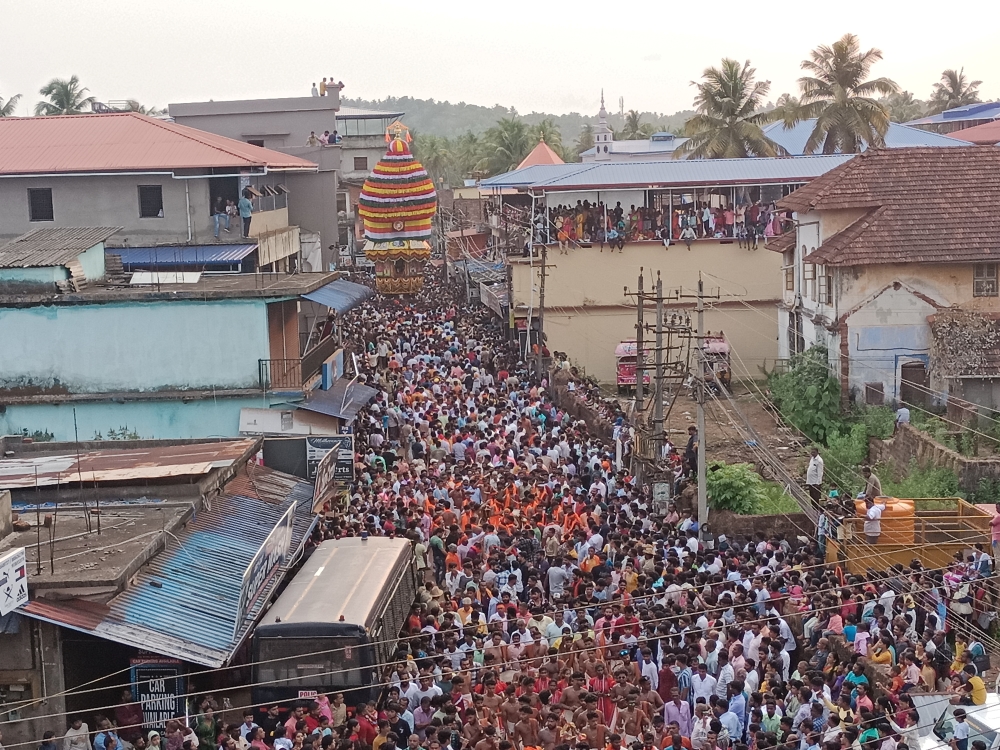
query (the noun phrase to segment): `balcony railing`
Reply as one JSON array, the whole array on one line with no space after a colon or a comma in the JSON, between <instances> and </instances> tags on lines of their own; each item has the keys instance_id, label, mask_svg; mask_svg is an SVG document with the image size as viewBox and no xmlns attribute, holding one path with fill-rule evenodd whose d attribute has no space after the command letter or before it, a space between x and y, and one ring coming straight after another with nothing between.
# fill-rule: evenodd
<instances>
[{"instance_id":1,"label":"balcony railing","mask_svg":"<svg viewBox=\"0 0 1000 750\"><path fill-rule=\"evenodd\" d=\"M302 359L259 359L259 381L261 389L265 391L279 390L301 390L303 386Z\"/></svg>"},{"instance_id":2,"label":"balcony railing","mask_svg":"<svg viewBox=\"0 0 1000 750\"><path fill-rule=\"evenodd\" d=\"M302 390L305 383L318 374L322 365L338 349L338 342L336 336L328 336L311 349L301 359L259 359L259 378L260 388L265 391L282 390Z\"/></svg>"}]
</instances>

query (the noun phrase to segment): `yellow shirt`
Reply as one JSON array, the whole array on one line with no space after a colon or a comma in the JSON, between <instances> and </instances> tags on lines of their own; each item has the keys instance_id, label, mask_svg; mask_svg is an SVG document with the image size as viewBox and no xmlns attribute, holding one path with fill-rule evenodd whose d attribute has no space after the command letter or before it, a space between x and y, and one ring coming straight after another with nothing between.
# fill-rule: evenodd
<instances>
[{"instance_id":1,"label":"yellow shirt","mask_svg":"<svg viewBox=\"0 0 1000 750\"><path fill-rule=\"evenodd\" d=\"M971 694L973 704L978 706L986 704L987 695L987 691L983 680L978 676L971 676L968 681L968 684L972 687Z\"/></svg>"}]
</instances>

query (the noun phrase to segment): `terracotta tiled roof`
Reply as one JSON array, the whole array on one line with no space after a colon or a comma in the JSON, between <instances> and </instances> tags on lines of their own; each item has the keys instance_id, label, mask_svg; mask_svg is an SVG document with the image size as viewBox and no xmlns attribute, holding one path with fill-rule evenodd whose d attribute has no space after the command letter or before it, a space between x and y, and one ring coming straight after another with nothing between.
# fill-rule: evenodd
<instances>
[{"instance_id":1,"label":"terracotta tiled roof","mask_svg":"<svg viewBox=\"0 0 1000 750\"><path fill-rule=\"evenodd\" d=\"M223 168L267 168L273 170L316 170L316 164L303 159L189 127L131 112L22 118L14 117L0 118L0 174L41 174Z\"/></svg>"},{"instance_id":2,"label":"terracotta tiled roof","mask_svg":"<svg viewBox=\"0 0 1000 750\"><path fill-rule=\"evenodd\" d=\"M866 152L805 185L781 201L779 207L800 212L845 209L864 209L860 217L844 230L827 239L812 257L818 264L848 266L903 262L960 263L1000 260L1000 238L995 227L995 207L1000 201L1000 148L971 146L945 149L935 148L892 149Z\"/></svg>"},{"instance_id":3,"label":"terracotta tiled roof","mask_svg":"<svg viewBox=\"0 0 1000 750\"><path fill-rule=\"evenodd\" d=\"M518 166L517 169L538 165L556 165L565 163L563 159L558 156L551 147L546 144L543 139L534 148L524 159Z\"/></svg>"},{"instance_id":4,"label":"terracotta tiled roof","mask_svg":"<svg viewBox=\"0 0 1000 750\"><path fill-rule=\"evenodd\" d=\"M1000 144L1000 120L996 120L976 126L951 133L950 137L976 144L983 145L995 145Z\"/></svg>"},{"instance_id":5,"label":"terracotta tiled roof","mask_svg":"<svg viewBox=\"0 0 1000 750\"><path fill-rule=\"evenodd\" d=\"M796 241L796 233L793 229L775 237L769 238L767 242L767 249L774 252L782 253L795 247Z\"/></svg>"}]
</instances>

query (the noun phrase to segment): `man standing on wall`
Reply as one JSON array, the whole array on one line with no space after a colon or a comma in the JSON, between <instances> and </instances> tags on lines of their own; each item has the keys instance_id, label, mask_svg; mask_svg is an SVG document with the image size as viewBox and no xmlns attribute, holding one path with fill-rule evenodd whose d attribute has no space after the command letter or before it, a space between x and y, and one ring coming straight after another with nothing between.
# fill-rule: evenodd
<instances>
[{"instance_id":1,"label":"man standing on wall","mask_svg":"<svg viewBox=\"0 0 1000 750\"><path fill-rule=\"evenodd\" d=\"M808 464L806 475L806 484L812 502L818 507L822 497L822 488L824 468L824 463L817 447L814 446L811 450L811 457Z\"/></svg>"}]
</instances>

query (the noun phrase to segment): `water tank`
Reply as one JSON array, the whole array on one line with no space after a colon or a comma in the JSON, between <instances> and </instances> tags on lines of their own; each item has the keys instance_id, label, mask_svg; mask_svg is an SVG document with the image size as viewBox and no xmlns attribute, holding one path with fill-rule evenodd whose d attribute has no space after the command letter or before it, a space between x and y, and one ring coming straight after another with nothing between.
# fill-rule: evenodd
<instances>
[{"instance_id":1,"label":"water tank","mask_svg":"<svg viewBox=\"0 0 1000 750\"><path fill-rule=\"evenodd\" d=\"M915 508L913 500L891 497L879 497L877 504L884 504L881 520L881 535L879 539L879 544L903 544L912 545L915 541ZM855 499L856 514L863 519L867 511L864 499Z\"/></svg>"}]
</instances>

